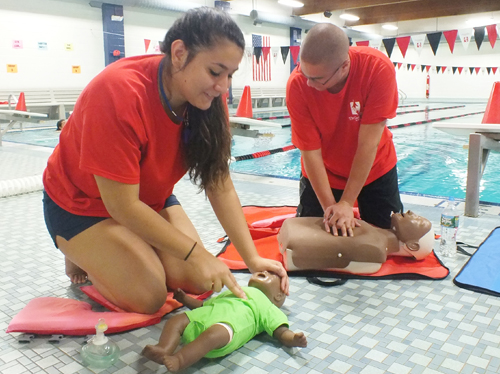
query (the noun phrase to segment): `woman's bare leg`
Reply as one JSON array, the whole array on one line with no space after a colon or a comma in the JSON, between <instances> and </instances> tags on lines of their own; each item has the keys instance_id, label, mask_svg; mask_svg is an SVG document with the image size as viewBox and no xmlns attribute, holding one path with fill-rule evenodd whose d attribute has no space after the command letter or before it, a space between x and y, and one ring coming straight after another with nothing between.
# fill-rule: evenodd
<instances>
[{"instance_id":1,"label":"woman's bare leg","mask_svg":"<svg viewBox=\"0 0 500 374\"><path fill-rule=\"evenodd\" d=\"M72 262L65 256L65 270L66 274L70 279L71 282L75 284L81 284L86 282L87 280L87 273L84 271L82 269Z\"/></svg>"},{"instance_id":2,"label":"woman's bare leg","mask_svg":"<svg viewBox=\"0 0 500 374\"><path fill-rule=\"evenodd\" d=\"M67 259L87 273L88 277L96 288L106 299L125 310L141 313L154 313L165 303L167 291L165 277L165 271L154 249L148 244L135 234L111 218L100 222L77 235L68 241L61 237L56 238L59 247Z\"/></svg>"}]
</instances>

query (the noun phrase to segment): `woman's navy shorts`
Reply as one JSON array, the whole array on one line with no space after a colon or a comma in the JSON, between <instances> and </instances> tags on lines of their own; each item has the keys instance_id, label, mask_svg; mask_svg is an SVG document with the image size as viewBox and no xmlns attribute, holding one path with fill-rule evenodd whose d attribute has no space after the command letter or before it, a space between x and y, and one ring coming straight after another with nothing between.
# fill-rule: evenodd
<instances>
[{"instance_id":1,"label":"woman's navy shorts","mask_svg":"<svg viewBox=\"0 0 500 374\"><path fill-rule=\"evenodd\" d=\"M50 235L56 247L56 236L62 237L68 241L75 236L94 225L108 218L106 217L99 217L75 215L59 207L48 195L44 190L43 195L43 205L45 222ZM167 199L164 205L164 209L171 206L180 204L176 197L172 194Z\"/></svg>"}]
</instances>

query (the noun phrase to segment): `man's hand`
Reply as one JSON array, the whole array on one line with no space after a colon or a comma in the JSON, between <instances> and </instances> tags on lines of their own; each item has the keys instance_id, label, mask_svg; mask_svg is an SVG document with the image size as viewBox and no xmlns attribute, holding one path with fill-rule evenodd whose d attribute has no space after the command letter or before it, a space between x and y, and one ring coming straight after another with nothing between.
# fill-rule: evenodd
<instances>
[{"instance_id":1,"label":"man's hand","mask_svg":"<svg viewBox=\"0 0 500 374\"><path fill-rule=\"evenodd\" d=\"M357 226L361 226L354 217L353 211L353 207L348 203L342 200L339 201L339 202L327 207L324 213L324 220L323 220L326 232L331 232L334 236L338 236L338 230L340 230L343 236L354 236L353 229Z\"/></svg>"}]
</instances>

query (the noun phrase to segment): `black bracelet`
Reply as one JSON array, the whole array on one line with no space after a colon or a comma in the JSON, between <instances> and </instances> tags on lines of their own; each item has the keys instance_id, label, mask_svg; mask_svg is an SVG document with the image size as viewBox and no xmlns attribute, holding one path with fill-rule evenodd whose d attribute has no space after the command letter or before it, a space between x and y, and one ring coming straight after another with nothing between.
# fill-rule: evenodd
<instances>
[{"instance_id":1,"label":"black bracelet","mask_svg":"<svg viewBox=\"0 0 500 374\"><path fill-rule=\"evenodd\" d=\"M197 244L197 242L194 243L194 244L187 255L186 256L184 260L185 261L187 260L193 251L194 249Z\"/></svg>"}]
</instances>

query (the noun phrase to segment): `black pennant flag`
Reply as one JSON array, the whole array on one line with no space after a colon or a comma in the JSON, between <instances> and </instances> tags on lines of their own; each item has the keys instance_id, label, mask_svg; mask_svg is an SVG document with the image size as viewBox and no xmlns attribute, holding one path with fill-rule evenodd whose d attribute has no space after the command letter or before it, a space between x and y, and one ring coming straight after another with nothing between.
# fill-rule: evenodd
<instances>
[{"instance_id":1,"label":"black pennant flag","mask_svg":"<svg viewBox=\"0 0 500 374\"><path fill-rule=\"evenodd\" d=\"M472 76L474 69L474 67L469 67L470 73Z\"/></svg>"},{"instance_id":2,"label":"black pennant flag","mask_svg":"<svg viewBox=\"0 0 500 374\"><path fill-rule=\"evenodd\" d=\"M427 37L431 46L431 47L434 54L435 56L441 39L442 33L443 32L434 32L436 33L431 33L427 34Z\"/></svg>"},{"instance_id":3,"label":"black pennant flag","mask_svg":"<svg viewBox=\"0 0 500 374\"><path fill-rule=\"evenodd\" d=\"M441 66L436 66L437 72L438 74L440 72L441 68Z\"/></svg>"},{"instance_id":4,"label":"black pennant flag","mask_svg":"<svg viewBox=\"0 0 500 374\"><path fill-rule=\"evenodd\" d=\"M458 68L459 67L452 67L453 74L455 74L455 73Z\"/></svg>"},{"instance_id":5,"label":"black pennant flag","mask_svg":"<svg viewBox=\"0 0 500 374\"><path fill-rule=\"evenodd\" d=\"M281 48L281 52L282 58L284 65L286 62L286 61L289 51L289 46L282 46Z\"/></svg>"},{"instance_id":6,"label":"black pennant flag","mask_svg":"<svg viewBox=\"0 0 500 374\"><path fill-rule=\"evenodd\" d=\"M384 39L382 40L387 53L389 58L391 57L396 40L395 38L392 38L388 39Z\"/></svg>"},{"instance_id":7,"label":"black pennant flag","mask_svg":"<svg viewBox=\"0 0 500 374\"><path fill-rule=\"evenodd\" d=\"M491 71L491 67L486 67L488 74L489 75Z\"/></svg>"},{"instance_id":8,"label":"black pennant flag","mask_svg":"<svg viewBox=\"0 0 500 374\"><path fill-rule=\"evenodd\" d=\"M485 35L485 26L480 26L482 27L474 27L474 36L475 40L478 50L479 50L482 43L484 39Z\"/></svg>"},{"instance_id":9,"label":"black pennant flag","mask_svg":"<svg viewBox=\"0 0 500 374\"><path fill-rule=\"evenodd\" d=\"M423 72L426 66L425 65L421 65L421 72Z\"/></svg>"},{"instance_id":10,"label":"black pennant flag","mask_svg":"<svg viewBox=\"0 0 500 374\"><path fill-rule=\"evenodd\" d=\"M256 60L257 64L259 64L261 55L262 53L262 47L254 47L254 53Z\"/></svg>"},{"instance_id":11,"label":"black pennant flag","mask_svg":"<svg viewBox=\"0 0 500 374\"><path fill-rule=\"evenodd\" d=\"M393 62L394 67L396 68L397 66L397 62Z\"/></svg>"}]
</instances>

